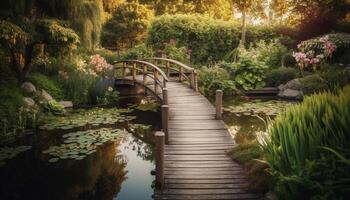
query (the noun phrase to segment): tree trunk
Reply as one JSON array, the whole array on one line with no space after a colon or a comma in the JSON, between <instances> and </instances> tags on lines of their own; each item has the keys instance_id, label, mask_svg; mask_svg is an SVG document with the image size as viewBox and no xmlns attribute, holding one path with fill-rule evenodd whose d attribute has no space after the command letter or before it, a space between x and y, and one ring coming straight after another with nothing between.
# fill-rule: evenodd
<instances>
[{"instance_id":1,"label":"tree trunk","mask_svg":"<svg viewBox=\"0 0 350 200\"><path fill-rule=\"evenodd\" d=\"M243 46L246 42L246 12L244 9L242 12L242 28L241 39L241 43Z\"/></svg>"}]
</instances>

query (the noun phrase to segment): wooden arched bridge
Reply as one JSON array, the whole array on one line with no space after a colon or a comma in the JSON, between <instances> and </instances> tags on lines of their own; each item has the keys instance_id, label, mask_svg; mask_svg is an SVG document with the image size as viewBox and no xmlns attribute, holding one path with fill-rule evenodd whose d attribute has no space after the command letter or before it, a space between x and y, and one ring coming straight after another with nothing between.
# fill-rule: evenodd
<instances>
[{"instance_id":1,"label":"wooden arched bridge","mask_svg":"<svg viewBox=\"0 0 350 200\"><path fill-rule=\"evenodd\" d=\"M162 102L162 132L156 132L156 182L157 188L154 195L155 199L198 199L203 200L208 199L259 199L261 195L245 191L243 187L247 182L243 169L226 154L234 145L233 140L221 118L222 91L217 91L216 102L216 108L203 96L198 91L196 70L180 62L165 58L148 58L150 59L118 61L113 64L117 75L116 84L139 84L155 94Z\"/></svg>"}]
</instances>

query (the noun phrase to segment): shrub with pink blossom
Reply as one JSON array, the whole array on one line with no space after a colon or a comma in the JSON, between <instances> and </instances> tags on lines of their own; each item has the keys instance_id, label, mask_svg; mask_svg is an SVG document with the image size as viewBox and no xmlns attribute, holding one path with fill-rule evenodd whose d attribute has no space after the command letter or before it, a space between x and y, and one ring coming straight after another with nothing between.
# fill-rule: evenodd
<instances>
[{"instance_id":1,"label":"shrub with pink blossom","mask_svg":"<svg viewBox=\"0 0 350 200\"><path fill-rule=\"evenodd\" d=\"M311 69L316 70L322 62L326 62L331 59L333 55L337 48L337 47L329 38L327 35L322 37L317 40L317 48L312 49L308 48L310 44L308 43L311 41L304 41L297 45L299 52L295 52L294 51L293 56L296 60L301 70L307 70Z\"/></svg>"},{"instance_id":2,"label":"shrub with pink blossom","mask_svg":"<svg viewBox=\"0 0 350 200\"><path fill-rule=\"evenodd\" d=\"M106 62L105 58L98 54L97 54L90 56L90 63L88 63L92 66L96 73L102 73L110 69L111 69L112 66Z\"/></svg>"}]
</instances>

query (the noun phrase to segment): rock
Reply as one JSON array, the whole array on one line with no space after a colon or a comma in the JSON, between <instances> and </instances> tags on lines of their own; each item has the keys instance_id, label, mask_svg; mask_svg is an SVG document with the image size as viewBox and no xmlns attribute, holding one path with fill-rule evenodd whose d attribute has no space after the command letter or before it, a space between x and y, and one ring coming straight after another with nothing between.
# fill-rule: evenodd
<instances>
[{"instance_id":1,"label":"rock","mask_svg":"<svg viewBox=\"0 0 350 200\"><path fill-rule=\"evenodd\" d=\"M278 86L278 89L281 91L285 89L285 85L283 84L282 84Z\"/></svg>"},{"instance_id":2,"label":"rock","mask_svg":"<svg viewBox=\"0 0 350 200\"><path fill-rule=\"evenodd\" d=\"M301 82L300 83L300 79L294 79L288 82L284 85L284 89L300 90L304 89L303 88L303 86Z\"/></svg>"},{"instance_id":3,"label":"rock","mask_svg":"<svg viewBox=\"0 0 350 200\"><path fill-rule=\"evenodd\" d=\"M53 100L53 97L43 89L42 88L41 95L44 100L48 102L49 101Z\"/></svg>"},{"instance_id":4,"label":"rock","mask_svg":"<svg viewBox=\"0 0 350 200\"><path fill-rule=\"evenodd\" d=\"M71 101L60 101L59 103L65 108L73 108L73 102Z\"/></svg>"},{"instance_id":5,"label":"rock","mask_svg":"<svg viewBox=\"0 0 350 200\"><path fill-rule=\"evenodd\" d=\"M24 82L21 86L22 89L24 93L28 94L32 94L36 92L36 87L30 82Z\"/></svg>"},{"instance_id":6,"label":"rock","mask_svg":"<svg viewBox=\"0 0 350 200\"><path fill-rule=\"evenodd\" d=\"M268 200L273 200L277 199L277 197L275 193L271 191L270 191L266 193L265 198Z\"/></svg>"},{"instance_id":7,"label":"rock","mask_svg":"<svg viewBox=\"0 0 350 200\"><path fill-rule=\"evenodd\" d=\"M34 107L35 106L35 102L32 98L26 97L24 99L24 104L28 107Z\"/></svg>"},{"instance_id":8,"label":"rock","mask_svg":"<svg viewBox=\"0 0 350 200\"><path fill-rule=\"evenodd\" d=\"M303 92L299 90L287 89L286 89L282 91L277 95L283 98L292 99L299 100L303 98Z\"/></svg>"}]
</instances>

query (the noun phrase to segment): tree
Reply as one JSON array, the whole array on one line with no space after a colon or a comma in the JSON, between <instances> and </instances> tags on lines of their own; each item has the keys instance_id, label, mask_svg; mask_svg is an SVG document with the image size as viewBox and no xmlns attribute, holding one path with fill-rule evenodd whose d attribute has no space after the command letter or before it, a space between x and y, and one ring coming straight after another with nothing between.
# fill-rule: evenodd
<instances>
[{"instance_id":1,"label":"tree","mask_svg":"<svg viewBox=\"0 0 350 200\"><path fill-rule=\"evenodd\" d=\"M97 45L98 45L104 20L103 2L105 2L107 7L112 5L112 0L30 0L33 1L37 1L36 6L39 12L40 12L47 16L67 21L70 26L79 34L83 46L89 49L93 49Z\"/></svg>"},{"instance_id":2,"label":"tree","mask_svg":"<svg viewBox=\"0 0 350 200\"><path fill-rule=\"evenodd\" d=\"M246 17L247 13L250 13L254 15L258 15L264 12L264 5L265 1L263 0L232 0L233 6L239 10L242 14L242 22L241 43L244 44L245 44L246 40Z\"/></svg>"},{"instance_id":3,"label":"tree","mask_svg":"<svg viewBox=\"0 0 350 200\"><path fill-rule=\"evenodd\" d=\"M147 31L147 28L153 16L153 12L145 6L137 3L123 3L112 13L112 17L106 23L103 29L102 38L101 38L103 46L121 46L129 43L131 48L132 47L139 42L144 38Z\"/></svg>"},{"instance_id":4,"label":"tree","mask_svg":"<svg viewBox=\"0 0 350 200\"><path fill-rule=\"evenodd\" d=\"M13 23L8 21L0 20L0 44L9 56L10 63L9 67L14 71L20 81L24 81L27 77L32 67L32 61L35 56L34 50L38 45L43 44L60 45L58 46L69 48L74 48L79 42L79 36L71 29L61 26L57 21L51 20L40 20L30 24L34 27L31 32L26 32L20 27Z\"/></svg>"}]
</instances>

